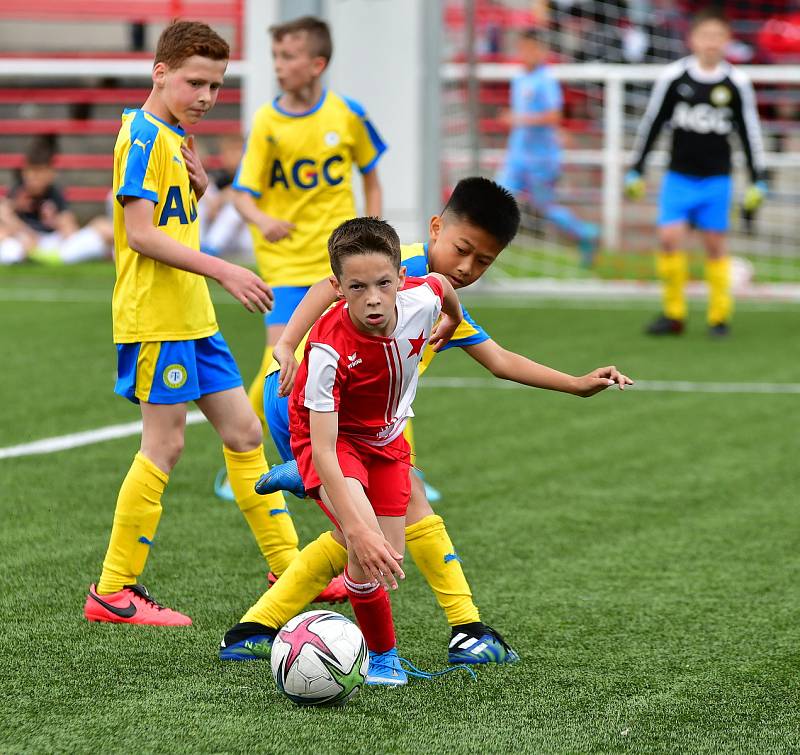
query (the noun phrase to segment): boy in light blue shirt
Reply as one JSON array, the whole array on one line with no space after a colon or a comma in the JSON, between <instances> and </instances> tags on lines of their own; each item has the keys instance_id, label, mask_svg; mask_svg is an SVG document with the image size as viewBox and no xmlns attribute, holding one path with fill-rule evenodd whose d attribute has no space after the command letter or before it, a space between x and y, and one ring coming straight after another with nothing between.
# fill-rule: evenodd
<instances>
[{"instance_id":1,"label":"boy in light blue shirt","mask_svg":"<svg viewBox=\"0 0 800 755\"><path fill-rule=\"evenodd\" d=\"M595 225L582 221L568 208L556 203L556 184L561 174L561 150L558 131L563 103L561 88L545 64L548 51L542 31L535 29L528 29L520 33L517 50L526 71L511 82L511 108L500 116L511 128L505 163L497 179L500 184L530 205L535 211L578 242L582 263L587 267L591 265L597 244L598 230Z\"/></svg>"}]
</instances>

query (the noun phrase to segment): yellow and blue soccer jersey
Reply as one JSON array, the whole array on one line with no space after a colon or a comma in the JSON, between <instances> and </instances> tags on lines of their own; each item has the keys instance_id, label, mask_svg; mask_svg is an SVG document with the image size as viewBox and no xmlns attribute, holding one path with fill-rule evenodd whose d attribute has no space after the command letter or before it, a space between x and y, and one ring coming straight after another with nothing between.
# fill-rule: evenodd
<instances>
[{"instance_id":1,"label":"yellow and blue soccer jersey","mask_svg":"<svg viewBox=\"0 0 800 755\"><path fill-rule=\"evenodd\" d=\"M450 341L438 352L433 350L431 346L427 345L419 366L419 371L422 375L435 356L439 353L451 348L458 347L462 348L479 344L490 339L489 335L482 326L475 322L466 309L462 307L463 318ZM406 268L406 275L421 277L431 272L428 265L428 245L421 243L407 245L401 245L401 257L402 263Z\"/></svg>"},{"instance_id":2,"label":"yellow and blue soccer jersey","mask_svg":"<svg viewBox=\"0 0 800 755\"><path fill-rule=\"evenodd\" d=\"M252 229L256 258L262 278L272 286L310 286L331 273L327 245L329 234L340 224L356 215L351 176L355 164L364 175L374 169L386 146L359 103L324 89L318 104L305 113L295 114L283 110L276 100L257 111L233 185L236 190L248 192L256 198L258 208L269 216L291 222L296 226L290 236L274 243L267 242L256 229Z\"/></svg>"},{"instance_id":3,"label":"yellow and blue soccer jersey","mask_svg":"<svg viewBox=\"0 0 800 755\"><path fill-rule=\"evenodd\" d=\"M171 125L142 110L127 110L123 113L122 124L114 149L113 191L117 200L114 204L115 261L117 276L112 302L114 342L119 343L177 341L204 338L217 332L218 327L205 278L162 263L136 252L129 246L124 221L122 197L143 198L153 202L153 225L180 243L199 251L199 228L196 199L181 152L181 146L185 133L180 127Z\"/></svg>"}]
</instances>

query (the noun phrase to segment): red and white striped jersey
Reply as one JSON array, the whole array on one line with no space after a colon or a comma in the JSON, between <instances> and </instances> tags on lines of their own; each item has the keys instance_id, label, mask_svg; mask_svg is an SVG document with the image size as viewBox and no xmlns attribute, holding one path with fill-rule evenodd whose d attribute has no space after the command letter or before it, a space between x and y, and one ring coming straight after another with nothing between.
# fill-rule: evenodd
<instances>
[{"instance_id":1,"label":"red and white striped jersey","mask_svg":"<svg viewBox=\"0 0 800 755\"><path fill-rule=\"evenodd\" d=\"M407 278L396 299L397 325L391 337L372 336L358 330L350 318L345 302L340 302L322 316L311 329L289 403L290 428L293 436L309 435L309 409L321 412L338 412L339 434L355 438L374 446L387 445L402 433L408 418L413 416L412 405L418 382L418 366L432 329L441 311L443 292L440 282L431 276Z\"/></svg>"}]
</instances>

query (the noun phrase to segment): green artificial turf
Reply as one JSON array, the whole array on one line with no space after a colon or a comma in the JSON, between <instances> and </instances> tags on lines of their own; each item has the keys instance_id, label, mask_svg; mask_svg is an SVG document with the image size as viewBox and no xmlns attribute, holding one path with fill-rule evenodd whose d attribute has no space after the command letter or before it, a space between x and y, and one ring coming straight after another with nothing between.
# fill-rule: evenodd
<instances>
[{"instance_id":1,"label":"green artificial turf","mask_svg":"<svg viewBox=\"0 0 800 755\"><path fill-rule=\"evenodd\" d=\"M0 612L1 752L536 753L788 753L800 750L800 540L798 536L798 395L610 392L586 400L534 390L427 387L423 378L416 404L418 464L445 496L440 506L485 620L502 631L524 658L515 666L479 669L476 683L460 673L398 690L367 690L343 709L300 710L278 694L266 663L224 664L215 659L218 640L265 587L265 567L236 507L214 499L210 485L222 461L220 445L208 425L188 427L186 449L164 497L164 514L144 580L160 601L191 614L194 626L174 629L87 624L81 610L87 587L99 574L117 491L139 442L136 436L49 455L0 460ZM0 274L0 351L3 355L1 446L138 419L137 408L112 394L116 357L110 339L110 271L90 266L61 273L31 269ZM684 338L656 342L639 334L650 311L635 303L606 309L472 301L471 312L502 345L568 371L581 372L612 362L643 381L798 382L797 310L742 308L727 342L708 341L698 309ZM448 628L419 572L410 564L394 604L401 651L425 670L445 665ZM219 320L244 373L250 376L259 361L262 336L260 321L216 292ZM484 377L481 367L459 352L438 357L427 377ZM292 499L290 503L303 542L321 532L326 520L312 506Z\"/></svg>"}]
</instances>

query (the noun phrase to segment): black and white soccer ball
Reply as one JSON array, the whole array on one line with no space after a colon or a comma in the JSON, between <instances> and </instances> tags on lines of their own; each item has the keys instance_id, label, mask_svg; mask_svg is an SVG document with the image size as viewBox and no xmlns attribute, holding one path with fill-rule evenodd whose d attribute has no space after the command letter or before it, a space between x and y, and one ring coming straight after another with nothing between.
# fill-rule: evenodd
<instances>
[{"instance_id":1,"label":"black and white soccer ball","mask_svg":"<svg viewBox=\"0 0 800 755\"><path fill-rule=\"evenodd\" d=\"M358 626L342 615L331 611L315 610L298 615L285 624L275 638L271 652L271 665L274 678L279 690L295 703L302 706L343 704L353 698L364 684L369 664L369 655L365 640Z\"/></svg>"}]
</instances>

